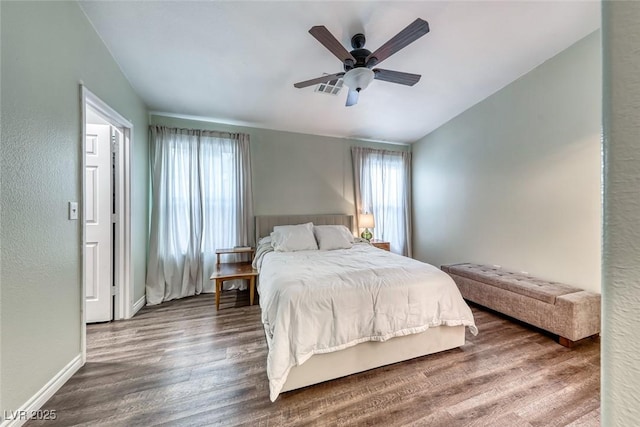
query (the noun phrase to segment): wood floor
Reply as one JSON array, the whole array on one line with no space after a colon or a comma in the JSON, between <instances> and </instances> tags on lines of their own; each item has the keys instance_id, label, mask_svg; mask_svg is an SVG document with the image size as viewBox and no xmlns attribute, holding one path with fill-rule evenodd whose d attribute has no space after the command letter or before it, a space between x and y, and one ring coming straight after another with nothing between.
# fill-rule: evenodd
<instances>
[{"instance_id":1,"label":"wood floor","mask_svg":"<svg viewBox=\"0 0 640 427\"><path fill-rule=\"evenodd\" d=\"M56 409L57 421L30 421L27 425L145 426L162 425L191 426L228 425L275 426L297 425L470 426L600 426L600 342L588 340L571 349L565 348L539 332L477 307L472 307L480 333L475 337L467 333L467 343L463 347L397 364L283 394L273 403L269 402L266 369L267 350L258 305L248 306L248 293L232 291L223 293L220 312L215 312L213 295L203 295L142 309L132 320L88 326L88 362L47 403L43 409Z\"/></svg>"}]
</instances>

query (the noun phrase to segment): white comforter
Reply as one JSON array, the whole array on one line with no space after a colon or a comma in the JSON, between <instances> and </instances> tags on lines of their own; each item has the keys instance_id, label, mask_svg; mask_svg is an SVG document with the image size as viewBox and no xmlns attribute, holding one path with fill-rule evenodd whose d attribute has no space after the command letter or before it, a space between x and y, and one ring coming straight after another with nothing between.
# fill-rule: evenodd
<instances>
[{"instance_id":1,"label":"white comforter","mask_svg":"<svg viewBox=\"0 0 640 427\"><path fill-rule=\"evenodd\" d=\"M270 397L273 402L280 392L292 367L302 364L314 354L336 351L367 341L384 341L393 337L422 332L431 327L443 325L451 326L462 325L469 326L472 333L477 333L472 314L452 279L434 266L378 249L365 244L356 244L350 249L325 251L275 252L263 253L260 261L259 290L263 321L269 344L267 371L270 383Z\"/></svg>"}]
</instances>

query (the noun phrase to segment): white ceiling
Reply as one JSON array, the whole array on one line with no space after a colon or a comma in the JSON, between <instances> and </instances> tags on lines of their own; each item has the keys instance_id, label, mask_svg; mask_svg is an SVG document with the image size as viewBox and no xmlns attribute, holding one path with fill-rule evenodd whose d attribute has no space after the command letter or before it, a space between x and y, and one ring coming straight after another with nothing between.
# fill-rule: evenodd
<instances>
[{"instance_id":1,"label":"white ceiling","mask_svg":"<svg viewBox=\"0 0 640 427\"><path fill-rule=\"evenodd\" d=\"M82 7L136 91L152 111L207 118L220 122L304 133L395 142L413 142L524 74L598 28L600 24L600 3L596 1L539 1L355 2L263 1L254 2L80 1ZM422 80L413 88L375 80L361 95L359 105L345 108L346 90L335 96L313 92L313 87L298 90L292 86L296 82L342 71L341 63L307 32L313 25L323 25L350 50L350 37L362 31L367 38L366 48L373 51L418 17L429 21L431 32L383 62L379 68L422 74Z\"/></svg>"}]
</instances>

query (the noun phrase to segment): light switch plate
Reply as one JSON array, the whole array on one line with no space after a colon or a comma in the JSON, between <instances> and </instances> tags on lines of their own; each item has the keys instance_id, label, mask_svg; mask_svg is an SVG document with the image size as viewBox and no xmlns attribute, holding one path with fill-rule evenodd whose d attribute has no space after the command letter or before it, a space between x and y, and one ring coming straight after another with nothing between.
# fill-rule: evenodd
<instances>
[{"instance_id":1,"label":"light switch plate","mask_svg":"<svg viewBox=\"0 0 640 427\"><path fill-rule=\"evenodd\" d=\"M69 220L77 220L78 218L78 203L76 202L69 202Z\"/></svg>"}]
</instances>

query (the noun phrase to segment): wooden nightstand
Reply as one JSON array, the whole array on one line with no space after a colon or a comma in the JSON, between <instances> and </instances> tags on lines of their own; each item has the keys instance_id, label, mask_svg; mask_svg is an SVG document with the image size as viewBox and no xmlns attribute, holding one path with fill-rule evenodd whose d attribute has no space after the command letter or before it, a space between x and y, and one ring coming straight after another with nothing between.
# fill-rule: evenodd
<instances>
[{"instance_id":1,"label":"wooden nightstand","mask_svg":"<svg viewBox=\"0 0 640 427\"><path fill-rule=\"evenodd\" d=\"M215 280L216 293L215 297L216 305L216 310L219 310L220 295L222 291L222 286L224 281L238 279L245 279L249 280L250 301L250 305L253 305L255 289L255 278L258 274L257 270L253 269L252 262L255 252L254 247L237 247L233 248L216 249L216 267L209 280ZM249 255L249 262L220 263L220 260L222 254L245 254Z\"/></svg>"},{"instance_id":2,"label":"wooden nightstand","mask_svg":"<svg viewBox=\"0 0 640 427\"><path fill-rule=\"evenodd\" d=\"M388 251L390 251L390 242L387 242L379 240L372 239L370 242L374 247Z\"/></svg>"},{"instance_id":3,"label":"wooden nightstand","mask_svg":"<svg viewBox=\"0 0 640 427\"><path fill-rule=\"evenodd\" d=\"M251 262L239 262L237 263L227 263L217 264L216 268L210 278L210 280L215 280L216 293L215 298L216 306L216 310L219 310L220 295L222 291L222 285L225 280L244 279L249 280L250 301L250 305L253 305L255 289L255 278L258 274L258 271L252 267Z\"/></svg>"}]
</instances>

